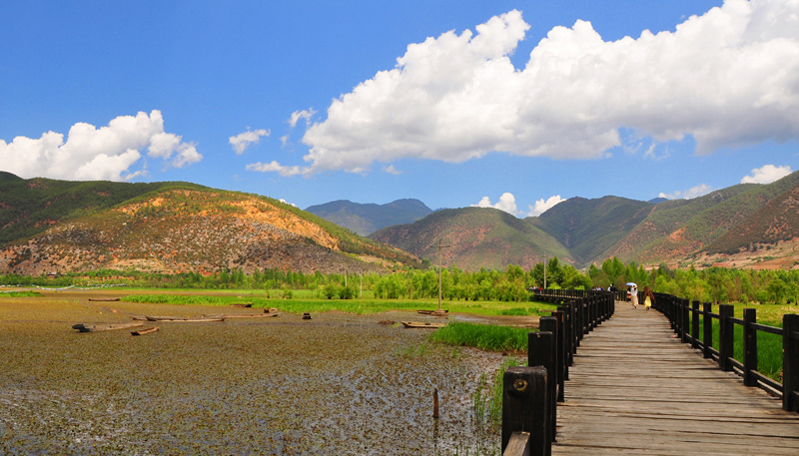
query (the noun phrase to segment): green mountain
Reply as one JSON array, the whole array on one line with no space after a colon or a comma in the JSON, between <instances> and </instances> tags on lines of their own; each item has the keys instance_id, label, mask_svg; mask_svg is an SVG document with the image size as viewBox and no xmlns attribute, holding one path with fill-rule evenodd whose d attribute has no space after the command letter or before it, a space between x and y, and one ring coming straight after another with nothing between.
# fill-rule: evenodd
<instances>
[{"instance_id":1,"label":"green mountain","mask_svg":"<svg viewBox=\"0 0 799 456\"><path fill-rule=\"evenodd\" d=\"M317 216L267 197L219 190L181 182L145 184L98 182L72 182L43 179L22 180L4 172L0 180L0 271L33 274L54 271L77 271L97 269L135 269L162 272L200 272L239 268L249 273L256 268L330 273L374 271L396 264L419 266L420 260L395 248L358 236Z\"/></svg>"},{"instance_id":2,"label":"green mountain","mask_svg":"<svg viewBox=\"0 0 799 456\"><path fill-rule=\"evenodd\" d=\"M432 210L419 200L413 199L401 199L384 205L355 203L345 200L340 200L318 205L311 206L305 209L307 211L354 232L362 236L366 236L380 229L394 225L411 223L430 214Z\"/></svg>"},{"instance_id":3,"label":"green mountain","mask_svg":"<svg viewBox=\"0 0 799 456\"><path fill-rule=\"evenodd\" d=\"M735 264L750 267L790 267L799 263L799 171L769 185L740 184L690 200L644 202L611 196L595 199L573 198L559 204L537 218L520 219L499 210L487 208L450 209L433 212L417 200L401 200L385 205L363 205L339 201L314 208L332 218L337 214L350 222L348 229L314 214L263 196L217 190L189 183L173 182L138 184L107 182L74 182L45 179L24 179L0 171L0 272L34 273L105 268L162 271L211 271L223 268L241 268L246 271L268 268L309 272L377 271L396 264L419 267L422 258L471 270L482 268L502 269L514 263L527 269L553 255L580 268L613 257L648 264L668 263ZM360 220L360 230L394 221L421 217L425 211L429 214L413 222L385 227L364 238L354 234L352 220Z\"/></svg>"},{"instance_id":4,"label":"green mountain","mask_svg":"<svg viewBox=\"0 0 799 456\"><path fill-rule=\"evenodd\" d=\"M490 208L468 208L440 210L414 223L385 228L370 235L371 239L396 246L417 256L428 259L434 264L455 265L465 270L490 269L505 269L510 263L529 268L549 257L557 256L564 261L573 262L571 254L557 239L531 224L502 211ZM439 241L442 246L439 260Z\"/></svg>"},{"instance_id":5,"label":"green mountain","mask_svg":"<svg viewBox=\"0 0 799 456\"><path fill-rule=\"evenodd\" d=\"M656 205L650 203L612 196L608 196L598 199L572 198L558 204L538 217L532 217L525 220L553 236L570 251L578 264L584 264L592 261L617 243L651 214Z\"/></svg>"},{"instance_id":6,"label":"green mountain","mask_svg":"<svg viewBox=\"0 0 799 456\"><path fill-rule=\"evenodd\" d=\"M737 258L729 262L750 265L774 256L782 256L780 261L770 260L769 267L788 267L799 261L799 171L769 185L743 184L719 190L695 199L646 202L611 196L596 199L572 198L555 206L540 216L521 221L508 214L474 208L440 211L412 224L390 227L374 233L371 237L437 262L437 241L454 246L442 252L445 264L455 264L466 269L504 267L508 264L526 265L554 255L581 268L616 256L623 260L655 265L661 262L724 263L724 255L739 255L746 250L749 258ZM778 242L789 243L788 247L778 249L770 247ZM521 227L519 221L529 226Z\"/></svg>"},{"instance_id":7,"label":"green mountain","mask_svg":"<svg viewBox=\"0 0 799 456\"><path fill-rule=\"evenodd\" d=\"M770 237L765 233L768 229L762 221L763 215L756 214L787 193L799 186L799 173L794 173L769 185L742 184L715 191L702 197L689 200L671 201L657 205L653 213L615 246L607 251L604 256L617 256L624 260L634 259L643 262L655 262L661 259L691 257L703 252L729 252L741 246L758 243ZM775 203L771 204L770 214L775 217L777 213L784 212L786 217L790 218L791 207ZM784 230L780 240L792 239L791 230Z\"/></svg>"}]
</instances>

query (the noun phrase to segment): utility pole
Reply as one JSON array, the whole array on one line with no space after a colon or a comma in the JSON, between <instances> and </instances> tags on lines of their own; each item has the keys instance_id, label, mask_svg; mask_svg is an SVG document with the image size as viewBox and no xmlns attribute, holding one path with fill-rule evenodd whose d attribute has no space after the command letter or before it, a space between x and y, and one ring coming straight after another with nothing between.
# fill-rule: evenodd
<instances>
[{"instance_id":1,"label":"utility pole","mask_svg":"<svg viewBox=\"0 0 799 456\"><path fill-rule=\"evenodd\" d=\"M547 287L546 284L546 272L547 262L547 258L545 255L544 262L544 285L543 287L545 291Z\"/></svg>"},{"instance_id":2,"label":"utility pole","mask_svg":"<svg viewBox=\"0 0 799 456\"><path fill-rule=\"evenodd\" d=\"M442 267L442 261L441 256L442 248L446 248L450 246L446 245L442 245L441 239L440 238L438 243L439 275L439 282L438 286L439 290L438 297L438 310L442 310L442 271L441 273Z\"/></svg>"}]
</instances>

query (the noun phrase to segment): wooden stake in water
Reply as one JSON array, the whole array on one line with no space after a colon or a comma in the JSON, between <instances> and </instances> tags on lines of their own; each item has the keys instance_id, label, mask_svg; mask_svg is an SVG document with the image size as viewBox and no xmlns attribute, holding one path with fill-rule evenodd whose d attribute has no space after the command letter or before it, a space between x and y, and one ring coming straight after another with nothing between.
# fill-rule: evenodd
<instances>
[{"instance_id":1,"label":"wooden stake in water","mask_svg":"<svg viewBox=\"0 0 799 456\"><path fill-rule=\"evenodd\" d=\"M436 387L434 390L433 399L434 409L433 414L433 418L437 420L439 417L439 403L438 390Z\"/></svg>"}]
</instances>

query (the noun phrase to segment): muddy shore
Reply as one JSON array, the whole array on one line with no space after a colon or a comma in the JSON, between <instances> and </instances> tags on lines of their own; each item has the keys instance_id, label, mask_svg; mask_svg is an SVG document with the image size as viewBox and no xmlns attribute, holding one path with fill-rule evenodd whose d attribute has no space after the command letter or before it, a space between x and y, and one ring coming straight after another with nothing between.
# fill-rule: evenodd
<instances>
[{"instance_id":1,"label":"muddy shore","mask_svg":"<svg viewBox=\"0 0 799 456\"><path fill-rule=\"evenodd\" d=\"M89 295L64 295L41 298L2 298L0 311L0 454L264 454L297 455L326 454L377 455L498 454L499 435L474 424L471 400L482 373L491 376L503 359L500 354L430 344L427 330L411 330L378 322L406 320L410 313L394 312L363 316L333 312L318 314L308 321L295 314L282 314L276 318L229 319L222 323L157 323L161 331L145 336L132 336L128 330L80 334L70 328L73 323L107 323L131 321L132 316L144 314L195 316L218 312L218 308L88 301ZM432 418L432 390L439 389L441 416L437 421Z\"/></svg>"}]
</instances>

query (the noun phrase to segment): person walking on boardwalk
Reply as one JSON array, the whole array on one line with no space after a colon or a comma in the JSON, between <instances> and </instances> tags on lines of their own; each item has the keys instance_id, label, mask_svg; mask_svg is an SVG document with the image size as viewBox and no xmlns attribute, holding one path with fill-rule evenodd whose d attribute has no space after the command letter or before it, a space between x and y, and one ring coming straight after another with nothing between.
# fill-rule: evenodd
<instances>
[{"instance_id":1,"label":"person walking on boardwalk","mask_svg":"<svg viewBox=\"0 0 799 456\"><path fill-rule=\"evenodd\" d=\"M651 290L648 286L645 286L643 292L645 309L648 310L650 309L652 305L655 301L655 299L654 295Z\"/></svg>"},{"instance_id":2,"label":"person walking on boardwalk","mask_svg":"<svg viewBox=\"0 0 799 456\"><path fill-rule=\"evenodd\" d=\"M635 283L631 283L630 287L630 293L632 304L635 309L637 309L638 303L638 291L637 286Z\"/></svg>"}]
</instances>

